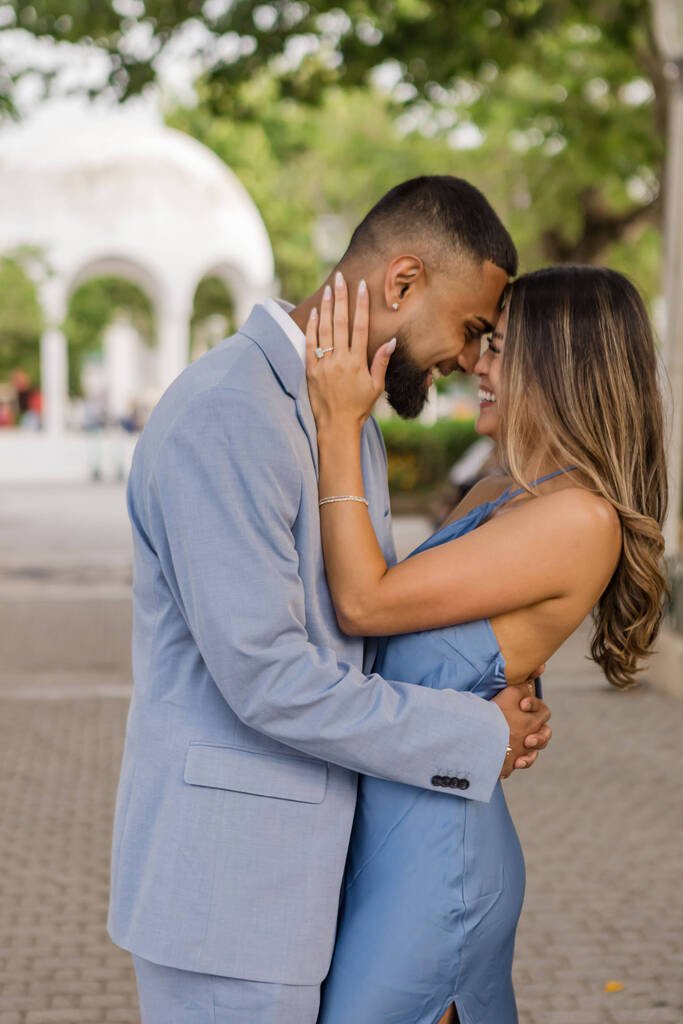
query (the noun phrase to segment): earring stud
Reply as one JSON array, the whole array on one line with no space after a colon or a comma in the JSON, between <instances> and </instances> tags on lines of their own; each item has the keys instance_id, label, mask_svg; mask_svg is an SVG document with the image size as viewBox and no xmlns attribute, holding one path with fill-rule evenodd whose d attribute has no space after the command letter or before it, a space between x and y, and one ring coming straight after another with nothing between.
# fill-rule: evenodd
<instances>
[{"instance_id":1,"label":"earring stud","mask_svg":"<svg viewBox=\"0 0 683 1024\"><path fill-rule=\"evenodd\" d=\"M399 303L398 302L394 302L391 307L393 311L398 311L399 307Z\"/></svg>"}]
</instances>

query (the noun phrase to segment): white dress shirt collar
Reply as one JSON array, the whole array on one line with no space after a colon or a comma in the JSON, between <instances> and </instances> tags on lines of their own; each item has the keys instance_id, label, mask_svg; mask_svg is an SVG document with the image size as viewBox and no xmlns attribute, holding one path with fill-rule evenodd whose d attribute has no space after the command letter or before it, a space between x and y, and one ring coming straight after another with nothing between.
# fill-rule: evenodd
<instances>
[{"instance_id":1,"label":"white dress shirt collar","mask_svg":"<svg viewBox=\"0 0 683 1024\"><path fill-rule=\"evenodd\" d=\"M304 334L289 313L295 306L278 299L267 298L262 303L263 307L282 329L290 340L293 346L303 362L305 363L306 340Z\"/></svg>"}]
</instances>

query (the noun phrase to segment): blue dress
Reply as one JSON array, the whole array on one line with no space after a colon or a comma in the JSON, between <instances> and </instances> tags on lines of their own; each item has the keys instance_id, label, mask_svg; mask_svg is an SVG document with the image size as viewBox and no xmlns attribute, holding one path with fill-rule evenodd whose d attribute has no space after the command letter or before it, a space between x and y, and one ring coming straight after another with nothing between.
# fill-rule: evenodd
<instances>
[{"instance_id":1,"label":"blue dress","mask_svg":"<svg viewBox=\"0 0 683 1024\"><path fill-rule=\"evenodd\" d=\"M517 1024L518 1017L511 977L515 932L524 896L525 874L523 854L499 781L488 804L372 777L360 779L358 801L350 846L338 932L330 971L323 986L318 1024L436 1024L451 1002L456 1004L461 1024ZM375 668L384 677L426 686L473 692L488 700L506 685L504 660L488 618L443 628L382 639ZM466 534L484 522L496 508L521 492L508 490L495 501L482 504L463 517L444 526L411 554L416 554Z\"/></svg>"}]
</instances>

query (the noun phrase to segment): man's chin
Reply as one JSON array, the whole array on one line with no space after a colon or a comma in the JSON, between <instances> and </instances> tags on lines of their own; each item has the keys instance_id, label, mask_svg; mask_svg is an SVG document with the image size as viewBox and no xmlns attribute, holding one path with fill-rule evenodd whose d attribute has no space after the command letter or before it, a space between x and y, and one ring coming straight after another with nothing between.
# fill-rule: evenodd
<instances>
[{"instance_id":1,"label":"man's chin","mask_svg":"<svg viewBox=\"0 0 683 1024\"><path fill-rule=\"evenodd\" d=\"M397 346L387 371L386 384L386 394L390 405L399 416L404 419L414 419L421 413L427 401L429 393L429 383L430 371L426 372L417 366L412 361L406 351L405 346Z\"/></svg>"},{"instance_id":2,"label":"man's chin","mask_svg":"<svg viewBox=\"0 0 683 1024\"><path fill-rule=\"evenodd\" d=\"M428 400L428 393L415 398L403 396L394 397L388 392L386 396L389 404L399 417L405 420L411 420L417 418L423 410Z\"/></svg>"}]
</instances>

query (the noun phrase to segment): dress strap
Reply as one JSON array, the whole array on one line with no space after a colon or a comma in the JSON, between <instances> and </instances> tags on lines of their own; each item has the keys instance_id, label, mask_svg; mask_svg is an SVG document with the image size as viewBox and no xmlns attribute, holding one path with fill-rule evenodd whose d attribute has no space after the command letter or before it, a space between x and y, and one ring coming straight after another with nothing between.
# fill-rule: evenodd
<instances>
[{"instance_id":1,"label":"dress strap","mask_svg":"<svg viewBox=\"0 0 683 1024\"><path fill-rule=\"evenodd\" d=\"M569 467L560 469L547 474L538 478L531 482L528 486L533 487L546 481L562 474L570 472L576 469L575 465ZM497 506L502 504L524 493L524 488L519 488L512 492L509 486L496 500L493 504Z\"/></svg>"}]
</instances>

